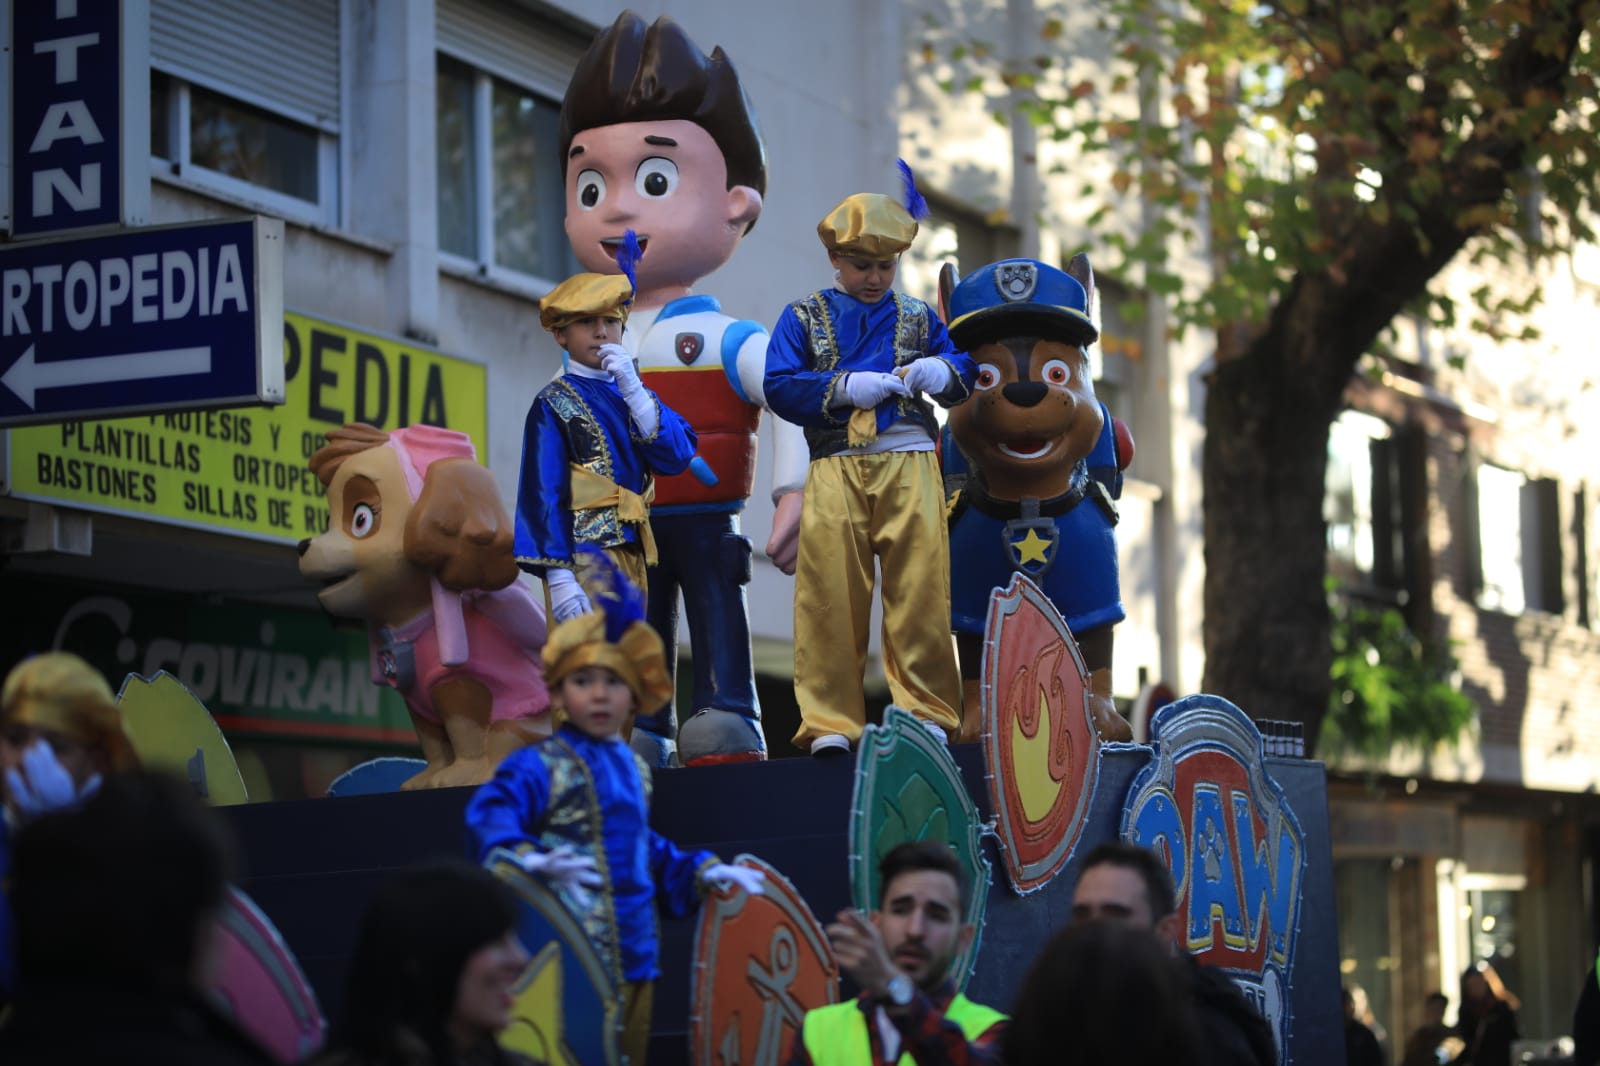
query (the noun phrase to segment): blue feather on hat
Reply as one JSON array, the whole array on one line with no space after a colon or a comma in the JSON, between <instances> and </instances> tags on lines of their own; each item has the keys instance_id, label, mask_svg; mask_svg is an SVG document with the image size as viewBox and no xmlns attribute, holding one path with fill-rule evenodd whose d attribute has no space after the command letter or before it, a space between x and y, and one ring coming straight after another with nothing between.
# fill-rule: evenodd
<instances>
[{"instance_id":1,"label":"blue feather on hat","mask_svg":"<svg viewBox=\"0 0 1600 1066\"><path fill-rule=\"evenodd\" d=\"M622 273L626 276L636 293L637 291L636 268L642 252L636 232L631 229L627 229L624 234L623 241L617 255L617 262Z\"/></svg>"},{"instance_id":2,"label":"blue feather on hat","mask_svg":"<svg viewBox=\"0 0 1600 1066\"><path fill-rule=\"evenodd\" d=\"M582 576L582 584L594 607L605 614L605 633L607 642L617 644L630 626L645 619L645 600L643 591L633 584L604 551L586 544L577 546L576 554Z\"/></svg>"},{"instance_id":3,"label":"blue feather on hat","mask_svg":"<svg viewBox=\"0 0 1600 1066\"><path fill-rule=\"evenodd\" d=\"M897 163L902 179L904 195L904 206L914 221L920 221L928 217L930 210L925 199L918 190L913 172L904 159L898 159Z\"/></svg>"}]
</instances>

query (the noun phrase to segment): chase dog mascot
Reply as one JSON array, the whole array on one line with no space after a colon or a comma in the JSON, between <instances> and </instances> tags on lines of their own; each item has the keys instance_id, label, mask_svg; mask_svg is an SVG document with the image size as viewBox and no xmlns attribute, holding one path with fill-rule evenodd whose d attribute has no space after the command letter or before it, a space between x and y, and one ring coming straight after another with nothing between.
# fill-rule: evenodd
<instances>
[{"instance_id":1,"label":"chase dog mascot","mask_svg":"<svg viewBox=\"0 0 1600 1066\"><path fill-rule=\"evenodd\" d=\"M991 590L1007 585L1013 572L1026 572L1054 603L1080 645L1093 685L1091 708L1098 731L1106 740L1130 740L1132 732L1111 701L1112 628L1122 620L1115 527L1117 513L1107 476L1117 485L1133 444L1095 398L1086 349L1099 337L1089 313L1093 281L1086 257L1079 256L1072 266L1087 281L1032 259L1009 259L985 266L959 282L949 294L950 336L976 363L978 373L972 400L950 411L949 429L972 471L969 481L951 500L952 617L965 689L965 737L980 719L977 696L984 624Z\"/></svg>"},{"instance_id":2,"label":"chase dog mascot","mask_svg":"<svg viewBox=\"0 0 1600 1066\"><path fill-rule=\"evenodd\" d=\"M519 579L513 552L513 526L489 471L477 463L470 438L460 432L424 425L386 432L362 423L328 431L328 443L310 458L310 467L326 487L330 511L329 532L300 543L301 575L323 583L318 600L330 614L369 621L373 683L395 688L406 702L428 766L402 788L458 786L486 782L505 755L549 733L549 697L538 658L545 639L545 613Z\"/></svg>"},{"instance_id":3,"label":"chase dog mascot","mask_svg":"<svg viewBox=\"0 0 1600 1066\"><path fill-rule=\"evenodd\" d=\"M616 274L625 231L638 234L637 289L623 343L636 356L645 385L686 418L698 438L699 458L689 472L658 479L650 517L659 559L649 572L648 620L664 638L671 667L676 669L678 591L683 593L694 663L693 714L678 731L674 705L638 718L632 742L652 766L666 766L676 752L685 764L765 759L766 748L755 691L744 587L751 575L751 543L740 531L739 514L752 490L768 334L759 324L724 316L714 296L691 294L699 279L725 264L760 214L766 182L765 148L737 74L720 47L708 57L667 17L648 25L634 12L626 12L597 37L579 63L565 95L560 118L560 150L567 196L566 231L577 258L588 271ZM807 454L800 429L774 419L774 499L778 508L767 552L784 572L793 573Z\"/></svg>"}]
</instances>

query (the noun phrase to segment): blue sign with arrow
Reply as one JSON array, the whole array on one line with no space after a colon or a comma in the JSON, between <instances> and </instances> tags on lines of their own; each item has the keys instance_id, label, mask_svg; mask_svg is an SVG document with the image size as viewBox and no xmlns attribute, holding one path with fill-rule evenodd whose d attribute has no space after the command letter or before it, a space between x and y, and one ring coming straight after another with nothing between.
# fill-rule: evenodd
<instances>
[{"instance_id":1,"label":"blue sign with arrow","mask_svg":"<svg viewBox=\"0 0 1600 1066\"><path fill-rule=\"evenodd\" d=\"M281 220L251 218L128 231L106 236L0 247L0 426L186 409L284 402Z\"/></svg>"}]
</instances>

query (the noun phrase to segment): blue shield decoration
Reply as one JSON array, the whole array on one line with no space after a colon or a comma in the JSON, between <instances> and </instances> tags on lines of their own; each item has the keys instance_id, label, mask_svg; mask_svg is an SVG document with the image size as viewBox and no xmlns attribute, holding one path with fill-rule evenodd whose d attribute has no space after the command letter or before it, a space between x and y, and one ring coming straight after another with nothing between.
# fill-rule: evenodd
<instances>
[{"instance_id":1,"label":"blue shield decoration","mask_svg":"<svg viewBox=\"0 0 1600 1066\"><path fill-rule=\"evenodd\" d=\"M513 853L497 847L483 864L512 889L517 902L516 933L531 959L514 988L516 999L511 1026L501 1035L501 1044L551 1066L620 1066L620 1004L602 960L575 917L544 883L525 872Z\"/></svg>"},{"instance_id":2,"label":"blue shield decoration","mask_svg":"<svg viewBox=\"0 0 1600 1066\"><path fill-rule=\"evenodd\" d=\"M1120 830L1122 840L1155 850L1167 860L1178 894L1178 912L1184 923L1184 946L1201 962L1229 973L1271 1025L1282 1061L1292 1032L1292 977L1295 946L1300 932L1301 900L1307 860L1305 835L1280 785L1267 774L1262 737L1254 722L1232 703L1216 695L1197 694L1170 703L1155 714L1150 729L1157 756L1131 781Z\"/></svg>"}]
</instances>

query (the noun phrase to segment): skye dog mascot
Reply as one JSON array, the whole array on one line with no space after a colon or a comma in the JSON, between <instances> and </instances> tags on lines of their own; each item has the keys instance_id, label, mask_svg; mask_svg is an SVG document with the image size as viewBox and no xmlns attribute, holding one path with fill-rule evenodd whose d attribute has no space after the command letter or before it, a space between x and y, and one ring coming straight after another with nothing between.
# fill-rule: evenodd
<instances>
[{"instance_id":1,"label":"skye dog mascot","mask_svg":"<svg viewBox=\"0 0 1600 1066\"><path fill-rule=\"evenodd\" d=\"M489 471L477 462L471 440L463 433L422 424L386 433L363 423L328 431L328 443L311 457L309 466L327 488L330 516L328 532L300 543L301 575L323 583L318 599L329 614L368 620L373 683L394 687L405 699L428 765L402 788L478 785L490 778L505 755L550 733L549 698L538 660L546 635L544 612L521 581L513 555L513 526Z\"/></svg>"}]
</instances>

